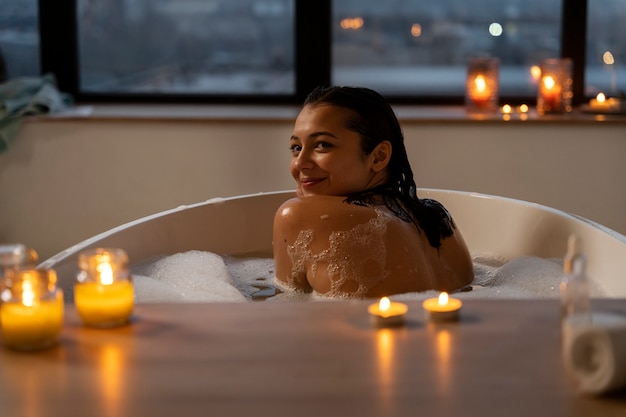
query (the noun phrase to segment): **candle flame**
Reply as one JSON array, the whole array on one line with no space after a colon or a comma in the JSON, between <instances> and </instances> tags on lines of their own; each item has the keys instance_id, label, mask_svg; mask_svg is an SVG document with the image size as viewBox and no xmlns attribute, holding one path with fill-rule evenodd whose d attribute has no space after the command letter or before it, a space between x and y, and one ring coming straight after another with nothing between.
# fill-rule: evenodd
<instances>
[{"instance_id":1,"label":"candle flame","mask_svg":"<svg viewBox=\"0 0 626 417\"><path fill-rule=\"evenodd\" d=\"M556 83L553 77L548 75L549 76L544 77L543 80L543 84L546 89L549 90L553 89L555 87Z\"/></svg>"},{"instance_id":2,"label":"candle flame","mask_svg":"<svg viewBox=\"0 0 626 417\"><path fill-rule=\"evenodd\" d=\"M604 93L600 92L597 96L596 99L598 103L604 103L606 99L606 97Z\"/></svg>"},{"instance_id":3,"label":"candle flame","mask_svg":"<svg viewBox=\"0 0 626 417\"><path fill-rule=\"evenodd\" d=\"M540 67L536 65L534 65L530 67L530 73L533 80L536 81L540 78L542 72Z\"/></svg>"},{"instance_id":4,"label":"candle flame","mask_svg":"<svg viewBox=\"0 0 626 417\"><path fill-rule=\"evenodd\" d=\"M389 310L391 303L389 298L387 297L382 297L380 300L379 304L379 308L381 312L385 312L385 311Z\"/></svg>"},{"instance_id":5,"label":"candle flame","mask_svg":"<svg viewBox=\"0 0 626 417\"><path fill-rule=\"evenodd\" d=\"M438 304L442 306L444 306L448 304L448 301L449 297L447 293L448 292L441 292L438 298Z\"/></svg>"},{"instance_id":6,"label":"candle flame","mask_svg":"<svg viewBox=\"0 0 626 417\"><path fill-rule=\"evenodd\" d=\"M101 263L96 268L99 274L99 279L101 284L106 285L111 285L113 282L113 274L112 267L110 263Z\"/></svg>"},{"instance_id":7,"label":"candle flame","mask_svg":"<svg viewBox=\"0 0 626 417\"><path fill-rule=\"evenodd\" d=\"M34 304L35 297L34 290L32 284L29 280L25 280L22 284L22 304L28 307L32 307Z\"/></svg>"},{"instance_id":8,"label":"candle flame","mask_svg":"<svg viewBox=\"0 0 626 417\"><path fill-rule=\"evenodd\" d=\"M474 82L477 91L480 92L484 92L486 89L486 82L485 77L481 74L480 74L475 77Z\"/></svg>"}]
</instances>

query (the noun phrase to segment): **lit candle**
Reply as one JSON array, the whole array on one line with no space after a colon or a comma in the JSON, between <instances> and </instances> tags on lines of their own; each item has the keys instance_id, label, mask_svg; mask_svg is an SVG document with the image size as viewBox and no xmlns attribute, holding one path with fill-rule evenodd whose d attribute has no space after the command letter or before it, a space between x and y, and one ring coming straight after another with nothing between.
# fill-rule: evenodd
<instances>
[{"instance_id":1,"label":"lit candle","mask_svg":"<svg viewBox=\"0 0 626 417\"><path fill-rule=\"evenodd\" d=\"M604 93L600 92L596 97L596 104L601 106L605 104L606 102L606 97Z\"/></svg>"},{"instance_id":2,"label":"lit candle","mask_svg":"<svg viewBox=\"0 0 626 417\"><path fill-rule=\"evenodd\" d=\"M496 113L498 109L498 93L499 61L497 58L483 57L475 57L468 60L466 79L465 83L466 87L466 110L471 113L485 114L490 113Z\"/></svg>"},{"instance_id":3,"label":"lit candle","mask_svg":"<svg viewBox=\"0 0 626 417\"><path fill-rule=\"evenodd\" d=\"M449 297L446 292L441 292L438 298L432 298L428 299L423 302L423 307L429 320L438 322L447 321L458 321L460 310L462 306L462 302L458 299Z\"/></svg>"},{"instance_id":4,"label":"lit candle","mask_svg":"<svg viewBox=\"0 0 626 417\"><path fill-rule=\"evenodd\" d=\"M388 297L382 297L378 303L369 305L368 310L372 324L378 327L386 327L399 326L405 323L405 319L408 308L406 304L395 302L391 302Z\"/></svg>"},{"instance_id":5,"label":"lit candle","mask_svg":"<svg viewBox=\"0 0 626 417\"><path fill-rule=\"evenodd\" d=\"M478 108L482 108L486 107L489 103L491 98L491 91L487 84L484 74L477 74L473 81L473 88L470 88L469 93L470 99L473 105Z\"/></svg>"},{"instance_id":6,"label":"lit candle","mask_svg":"<svg viewBox=\"0 0 626 417\"><path fill-rule=\"evenodd\" d=\"M134 291L129 272L127 268L128 259L126 253L120 249L105 249L100 248L83 252L79 256L79 271L74 288L74 298L77 311L85 325L97 327L112 327L122 325L128 322L133 310L134 302Z\"/></svg>"},{"instance_id":7,"label":"lit candle","mask_svg":"<svg viewBox=\"0 0 626 417\"><path fill-rule=\"evenodd\" d=\"M560 108L561 96L561 87L556 82L553 76L549 75L545 75L542 79L540 87L541 96L544 102L544 107L552 110L556 110Z\"/></svg>"},{"instance_id":8,"label":"lit candle","mask_svg":"<svg viewBox=\"0 0 626 417\"><path fill-rule=\"evenodd\" d=\"M2 303L0 307L0 317L2 338L5 345L13 349L29 351L45 349L56 344L62 329L64 308L62 291L56 288L56 274L54 270L32 269L16 269L8 272L4 280L4 289L2 293Z\"/></svg>"},{"instance_id":9,"label":"lit candle","mask_svg":"<svg viewBox=\"0 0 626 417\"><path fill-rule=\"evenodd\" d=\"M589 107L593 110L600 111L613 112L617 112L621 110L622 106L621 100L618 98L607 98L604 93L600 92L595 99L591 99L589 103Z\"/></svg>"}]
</instances>

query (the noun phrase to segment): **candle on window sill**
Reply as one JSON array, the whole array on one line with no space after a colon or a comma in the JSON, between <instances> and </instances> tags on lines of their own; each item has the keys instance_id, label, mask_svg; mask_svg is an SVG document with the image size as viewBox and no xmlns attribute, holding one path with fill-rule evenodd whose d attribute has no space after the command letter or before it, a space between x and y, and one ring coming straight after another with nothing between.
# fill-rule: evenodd
<instances>
[{"instance_id":1,"label":"candle on window sill","mask_svg":"<svg viewBox=\"0 0 626 417\"><path fill-rule=\"evenodd\" d=\"M489 103L491 96L491 92L487 85L484 74L479 74L473 79L474 88L470 89L469 94L473 105L478 108L485 108Z\"/></svg>"},{"instance_id":2,"label":"candle on window sill","mask_svg":"<svg viewBox=\"0 0 626 417\"><path fill-rule=\"evenodd\" d=\"M471 113L496 113L498 104L499 76L499 60L496 58L471 58L468 63L466 81L466 110Z\"/></svg>"},{"instance_id":3,"label":"candle on window sill","mask_svg":"<svg viewBox=\"0 0 626 417\"><path fill-rule=\"evenodd\" d=\"M391 327L400 326L405 323L406 314L408 310L408 306L405 304L397 302L393 302L387 297L382 297L379 302L368 306L368 311L370 315L370 319L372 324L377 327Z\"/></svg>"},{"instance_id":4,"label":"candle on window sill","mask_svg":"<svg viewBox=\"0 0 626 417\"><path fill-rule=\"evenodd\" d=\"M500 109L500 113L502 116L503 120L508 121L512 120L517 117L520 120L528 120L528 112L529 110L528 105L524 104L520 105L516 108L509 104L504 104Z\"/></svg>"},{"instance_id":5,"label":"candle on window sill","mask_svg":"<svg viewBox=\"0 0 626 417\"><path fill-rule=\"evenodd\" d=\"M547 59L542 62L540 67L541 72L538 84L537 97L537 112L541 115L553 113L565 113L573 111L571 103L573 95L572 86L573 82L572 77L572 60L567 58L561 59Z\"/></svg>"},{"instance_id":6,"label":"candle on window sill","mask_svg":"<svg viewBox=\"0 0 626 417\"><path fill-rule=\"evenodd\" d=\"M604 93L600 92L595 98L590 100L589 104L589 108L599 113L603 112L610 113L622 112L626 110L623 101L619 98L607 98Z\"/></svg>"},{"instance_id":7,"label":"candle on window sill","mask_svg":"<svg viewBox=\"0 0 626 417\"><path fill-rule=\"evenodd\" d=\"M7 272L3 280L3 288L1 296L0 317L2 340L6 347L18 350L29 351L41 350L55 345L62 330L64 310L63 295L62 291L56 287L56 274L54 270L32 269L23 269L17 268Z\"/></svg>"},{"instance_id":8,"label":"candle on window sill","mask_svg":"<svg viewBox=\"0 0 626 417\"><path fill-rule=\"evenodd\" d=\"M427 317L430 321L441 322L458 321L462 304L461 300L451 297L445 292L441 292L438 298L432 298L426 299L423 303L423 307Z\"/></svg>"},{"instance_id":9,"label":"candle on window sill","mask_svg":"<svg viewBox=\"0 0 626 417\"><path fill-rule=\"evenodd\" d=\"M128 322L133 311L134 303L134 289L131 281L131 277L127 267L128 257L122 249L112 249L98 248L91 250L84 251L79 254L79 271L74 288L74 299L77 311L84 324L93 327L113 327L123 325Z\"/></svg>"},{"instance_id":10,"label":"candle on window sill","mask_svg":"<svg viewBox=\"0 0 626 417\"><path fill-rule=\"evenodd\" d=\"M560 108L561 97L561 87L557 85L555 80L553 76L547 74L542 80L540 88L545 107L551 109L555 110Z\"/></svg>"}]
</instances>

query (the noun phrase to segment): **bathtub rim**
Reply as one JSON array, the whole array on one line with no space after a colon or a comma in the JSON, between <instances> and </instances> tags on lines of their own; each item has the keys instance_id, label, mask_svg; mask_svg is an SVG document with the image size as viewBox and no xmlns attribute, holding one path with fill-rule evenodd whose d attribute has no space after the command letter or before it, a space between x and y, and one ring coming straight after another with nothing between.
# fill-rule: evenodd
<instances>
[{"instance_id":1,"label":"bathtub rim","mask_svg":"<svg viewBox=\"0 0 626 417\"><path fill-rule=\"evenodd\" d=\"M216 197L200 202L178 206L174 208L161 211L124 223L85 239L53 255L40 263L37 267L48 268L74 253L80 249L130 227L188 209L199 207L210 204L222 204L234 200L244 199L267 195L284 195L286 200L291 197L295 197L295 192L291 190L278 190L274 191L253 193L227 197ZM568 218L599 230L626 245L626 236L610 228L590 219L555 208L537 203L509 197L476 192L435 188L418 188L417 193L421 198L430 193L435 193L455 195L466 195L471 197L503 201L534 208Z\"/></svg>"},{"instance_id":2,"label":"bathtub rim","mask_svg":"<svg viewBox=\"0 0 626 417\"><path fill-rule=\"evenodd\" d=\"M492 200L496 203L485 205L496 212L507 206L512 208L517 220L521 213L532 216L533 223L540 223L547 219L551 226L551 219L558 219L560 229L558 239L551 238L549 243L541 250L542 254L534 253L525 253L547 258L563 257L567 238L563 233L563 225L583 231L588 230L592 241L586 248L583 241L582 252L589 251L588 267L601 278L603 291L609 294L614 294L613 288L620 287L617 297L626 297L626 289L622 290L621 270L626 270L626 259L613 265L607 265L608 261L614 260L611 256L626 247L626 236L587 218L544 205L508 197L491 195L483 193L433 188L418 188L418 195L422 198L430 198L439 199L450 210L454 220L465 220L460 227L473 255L500 255L506 259L514 259L509 252L512 245L502 248L502 253L484 251L485 241L490 242L496 236L505 235L499 240L506 239L507 230L502 233L499 229L483 231L489 236L485 237L481 228L478 232L471 222L471 213L458 214L462 207L457 202L465 202L464 198L469 199L472 210L483 205L479 200ZM56 254L40 263L38 267L46 269L52 268L56 270L60 280L59 284L69 285L68 281L76 274L75 260L81 251L88 248L98 246L98 242L115 239L135 228L140 229L152 221L161 221L168 225L168 229L176 229L175 219L186 215L175 216L185 210L203 212L202 207L218 210L207 206L217 206L233 201L238 201L233 207L241 207L248 214L255 197L266 197L272 204L271 208L264 207L264 217L273 214L281 202L295 196L294 190L279 190L227 197L218 197L161 211L120 225L86 239ZM133 256L129 252L130 265L141 263L150 258L144 254L149 252L135 238L130 251L143 252L142 256ZM245 250L238 253L198 247L197 250L207 250L223 255L245 256ZM594 243L599 239L604 247L608 247L611 254L600 253ZM266 236L272 225L265 225L266 230L261 235ZM153 253L154 258L168 253ZM450 195L450 205L444 200ZM260 250L266 253L267 249L264 245ZM66 295L66 300L71 300L71 295ZM524 232L526 237L535 235ZM259 241L257 236L250 241ZM269 253L271 257L271 236ZM517 236L513 230L512 235Z\"/></svg>"}]
</instances>

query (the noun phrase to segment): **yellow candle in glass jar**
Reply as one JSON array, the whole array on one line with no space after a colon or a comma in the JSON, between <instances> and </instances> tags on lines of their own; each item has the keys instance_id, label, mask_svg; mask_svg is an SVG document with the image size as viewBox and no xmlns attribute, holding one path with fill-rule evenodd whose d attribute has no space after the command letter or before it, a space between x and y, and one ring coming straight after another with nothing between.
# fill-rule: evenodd
<instances>
[{"instance_id":1,"label":"yellow candle in glass jar","mask_svg":"<svg viewBox=\"0 0 626 417\"><path fill-rule=\"evenodd\" d=\"M134 303L134 290L127 267L127 255L120 249L105 249L99 248L84 252L79 255L79 264L80 270L74 288L74 300L78 314L86 325L97 327L112 327L122 325L128 322L133 311Z\"/></svg>"},{"instance_id":2,"label":"yellow candle in glass jar","mask_svg":"<svg viewBox=\"0 0 626 417\"><path fill-rule=\"evenodd\" d=\"M134 302L134 292L132 284L128 281L122 281L109 284L103 284L94 282L76 283L74 290L75 303L78 313L85 324L92 326L106 327L119 325L128 322L133 310Z\"/></svg>"},{"instance_id":3,"label":"yellow candle in glass jar","mask_svg":"<svg viewBox=\"0 0 626 417\"><path fill-rule=\"evenodd\" d=\"M56 288L56 276L53 271L35 270L25 270L23 271L12 271L10 276L5 281L6 288L3 294L3 302L0 308L0 321L2 325L1 330L3 342L7 347L19 350L39 350L55 345L62 330L64 311L63 295L61 290ZM49 280L49 275L55 275Z\"/></svg>"}]
</instances>

